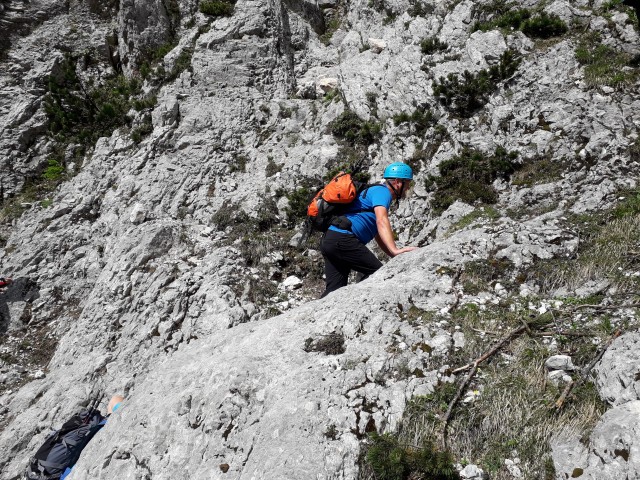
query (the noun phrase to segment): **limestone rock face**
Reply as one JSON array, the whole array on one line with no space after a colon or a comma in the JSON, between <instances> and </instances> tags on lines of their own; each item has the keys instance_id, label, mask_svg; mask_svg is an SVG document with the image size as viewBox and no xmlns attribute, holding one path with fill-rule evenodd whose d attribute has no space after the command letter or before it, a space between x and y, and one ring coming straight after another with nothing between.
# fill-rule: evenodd
<instances>
[{"instance_id":1,"label":"limestone rock face","mask_svg":"<svg viewBox=\"0 0 640 480\"><path fill-rule=\"evenodd\" d=\"M617 338L605 353L602 359L594 369L596 376L596 382L602 398L614 406L623 404L630 401L640 400L640 353L638 349L640 342L640 334L630 333Z\"/></svg>"},{"instance_id":2,"label":"limestone rock face","mask_svg":"<svg viewBox=\"0 0 640 480\"><path fill-rule=\"evenodd\" d=\"M431 320L470 300L482 306L503 301L512 291L534 300L540 289L533 279L513 287L516 277L486 284L478 295L467 295L454 280L469 262L501 261L524 273L540 261L575 257L583 238L566 220L612 206L622 191L637 185L638 157L632 150L640 123L640 98L635 86L608 89L587 85L572 35L539 43L520 32L471 32L482 5L474 1L413 5L400 1L387 2L391 12L381 11L378 2L237 1L231 16L205 15L194 0L50 1L0 1L0 198L0 274L15 281L0 297L0 478L19 478L28 459L50 431L78 410L95 389L124 393L126 404L88 446L70 478L228 478L358 479L362 440L369 433L395 430L411 397L428 394L446 380L457 351L474 343L473 333ZM322 178L348 158L359 158L374 181L391 161L415 162L414 194L393 209L391 219L399 243L423 248L389 260L377 274L322 299L322 257L313 241L297 250L300 204ZM553 439L557 471L572 475L578 467L595 479L635 474L637 424L619 425L625 415L636 415L635 337L617 341L596 371L603 394L613 406L594 433L591 450L581 450L572 438ZM150 106L128 111L126 122L75 157L80 144L57 149L45 104L50 75L58 74L67 53L79 55L76 73L88 89L120 73L137 81ZM469 147L491 155L498 147L517 152L521 178L494 180L495 205L458 201L436 215L428 180L445 162ZM517 72L488 95L486 105L466 117L454 115L433 94L435 81L450 73L476 72L495 65L508 48L523 58ZM606 43L632 56L638 53L637 33L624 13L603 17L584 1L545 4L547 11L598 31ZM348 110L358 115L375 137L369 144L354 144L333 134L332 123ZM30 192L53 157L63 157L67 178L41 198ZM331 354L307 348L330 335L344 340L344 352ZM561 296L608 292L609 282L595 280ZM396 121L399 115L429 110L435 122ZM428 37L447 45L434 53L423 53L420 43ZM5 361L13 344L25 362ZM482 478L481 468L467 468L468 478Z\"/></svg>"},{"instance_id":3,"label":"limestone rock face","mask_svg":"<svg viewBox=\"0 0 640 480\"><path fill-rule=\"evenodd\" d=\"M578 478L592 480L610 480L622 478L635 478L640 476L640 467L638 459L638 441L640 437L639 425L640 401L635 400L613 408L605 413L595 428L586 447L577 441L568 452L562 452L562 448L566 448L569 444L565 443L559 448L554 446L554 458L557 468L556 472L557 478Z\"/></svg>"}]
</instances>

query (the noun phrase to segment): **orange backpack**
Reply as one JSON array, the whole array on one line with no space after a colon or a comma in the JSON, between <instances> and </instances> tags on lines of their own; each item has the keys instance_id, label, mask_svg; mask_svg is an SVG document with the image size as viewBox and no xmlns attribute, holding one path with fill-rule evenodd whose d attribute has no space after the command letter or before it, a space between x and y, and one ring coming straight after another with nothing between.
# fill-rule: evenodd
<instances>
[{"instance_id":1,"label":"orange backpack","mask_svg":"<svg viewBox=\"0 0 640 480\"><path fill-rule=\"evenodd\" d=\"M346 207L355 200L360 193L369 187L361 182L355 182L350 173L340 172L316 194L308 206L307 211L307 218L312 229L324 232L334 223L344 229L345 225L335 222L346 210Z\"/></svg>"}]
</instances>

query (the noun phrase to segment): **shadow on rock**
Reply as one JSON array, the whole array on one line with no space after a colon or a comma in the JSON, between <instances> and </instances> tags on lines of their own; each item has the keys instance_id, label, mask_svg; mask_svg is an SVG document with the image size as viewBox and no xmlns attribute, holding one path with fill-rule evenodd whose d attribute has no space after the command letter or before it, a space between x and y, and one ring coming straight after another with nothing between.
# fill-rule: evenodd
<instances>
[{"instance_id":1,"label":"shadow on rock","mask_svg":"<svg viewBox=\"0 0 640 480\"><path fill-rule=\"evenodd\" d=\"M23 320L25 309L25 304L28 304L40 297L38 284L31 279L26 277L22 277L13 280L13 282L4 288L0 295L0 333L5 333L9 329L12 320L18 319Z\"/></svg>"}]
</instances>

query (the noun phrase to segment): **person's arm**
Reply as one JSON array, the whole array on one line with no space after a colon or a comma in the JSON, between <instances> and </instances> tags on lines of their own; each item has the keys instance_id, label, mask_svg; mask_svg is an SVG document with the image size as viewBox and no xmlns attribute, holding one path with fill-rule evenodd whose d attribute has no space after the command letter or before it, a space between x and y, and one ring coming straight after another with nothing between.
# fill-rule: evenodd
<instances>
[{"instance_id":1,"label":"person's arm","mask_svg":"<svg viewBox=\"0 0 640 480\"><path fill-rule=\"evenodd\" d=\"M375 238L377 243L384 252L391 257L394 257L400 254L415 250L418 247L406 247L398 249L396 245L388 216L387 208L383 206L376 206L374 210L378 232Z\"/></svg>"}]
</instances>

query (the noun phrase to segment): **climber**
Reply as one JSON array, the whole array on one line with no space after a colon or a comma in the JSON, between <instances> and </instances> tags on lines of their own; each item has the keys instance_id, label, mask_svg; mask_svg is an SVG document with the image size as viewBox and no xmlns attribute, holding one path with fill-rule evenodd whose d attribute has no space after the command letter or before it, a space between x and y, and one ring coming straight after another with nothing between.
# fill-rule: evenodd
<instances>
[{"instance_id":1,"label":"climber","mask_svg":"<svg viewBox=\"0 0 640 480\"><path fill-rule=\"evenodd\" d=\"M120 408L125 398L120 395L114 395L110 400L107 407L107 415L103 417L97 409L102 397L96 398L90 402L90 406L77 414L63 424L61 428L49 435L43 444L31 459L24 478L31 480L64 480L71 472L83 449L93 437L106 423L109 416Z\"/></svg>"},{"instance_id":2,"label":"climber","mask_svg":"<svg viewBox=\"0 0 640 480\"><path fill-rule=\"evenodd\" d=\"M384 171L384 182L364 189L350 205L346 213L342 216L347 222L340 222L345 228L340 228L334 224L326 231L321 240L320 249L325 261L325 275L326 287L322 297L348 284L349 273L354 270L367 277L379 269L383 265L365 245L374 238L383 252L392 257L414 250L418 247L397 248L388 216L388 213L392 200L401 200L407 193L413 180L412 170L406 163L396 162L388 166Z\"/></svg>"},{"instance_id":3,"label":"climber","mask_svg":"<svg viewBox=\"0 0 640 480\"><path fill-rule=\"evenodd\" d=\"M10 278L0 277L0 292L3 292L7 286L8 287L11 284L13 280Z\"/></svg>"},{"instance_id":4,"label":"climber","mask_svg":"<svg viewBox=\"0 0 640 480\"><path fill-rule=\"evenodd\" d=\"M124 397L120 395L114 395L110 400L107 407L107 415L100 421L99 425L104 426L106 423L110 415L115 412L121 407ZM64 471L60 477L60 480L64 480L71 472L74 465L69 465Z\"/></svg>"}]
</instances>

